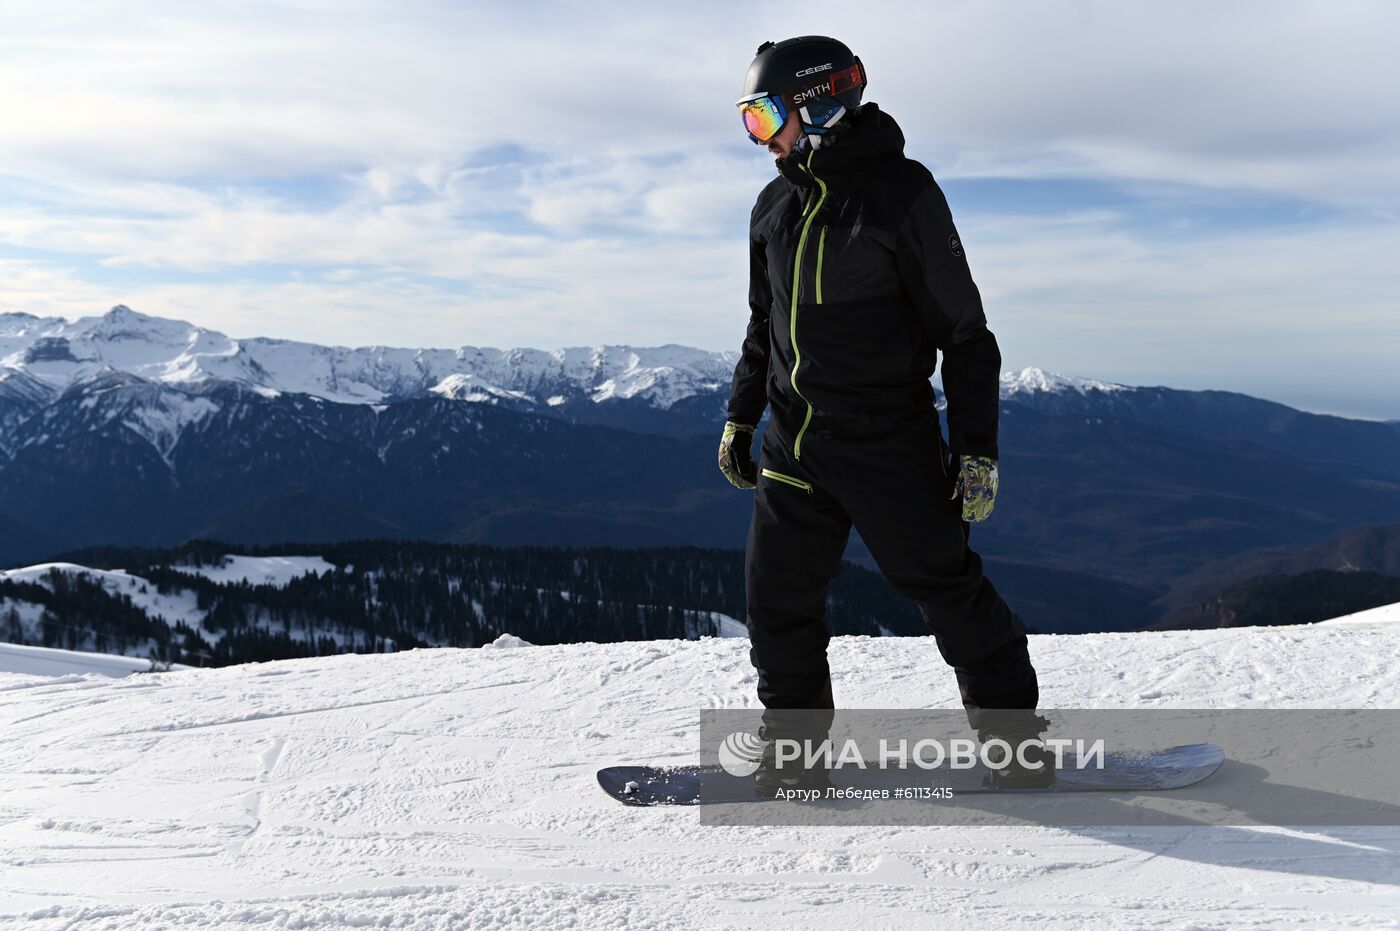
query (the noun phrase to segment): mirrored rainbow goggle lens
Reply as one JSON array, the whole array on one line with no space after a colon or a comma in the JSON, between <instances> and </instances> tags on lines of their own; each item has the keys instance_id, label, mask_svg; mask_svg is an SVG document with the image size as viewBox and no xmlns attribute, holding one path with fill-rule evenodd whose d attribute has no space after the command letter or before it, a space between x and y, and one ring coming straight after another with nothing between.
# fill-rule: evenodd
<instances>
[{"instance_id":1,"label":"mirrored rainbow goggle lens","mask_svg":"<svg viewBox=\"0 0 1400 931\"><path fill-rule=\"evenodd\" d=\"M766 143L782 128L786 115L780 101L773 97L765 97L741 104L741 113L746 130L758 143Z\"/></svg>"}]
</instances>

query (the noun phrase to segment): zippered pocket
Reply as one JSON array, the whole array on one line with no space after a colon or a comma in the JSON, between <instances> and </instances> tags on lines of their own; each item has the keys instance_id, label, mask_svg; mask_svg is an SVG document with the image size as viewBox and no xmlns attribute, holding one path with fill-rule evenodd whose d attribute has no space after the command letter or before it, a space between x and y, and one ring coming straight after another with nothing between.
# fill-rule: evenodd
<instances>
[{"instance_id":1,"label":"zippered pocket","mask_svg":"<svg viewBox=\"0 0 1400 931\"><path fill-rule=\"evenodd\" d=\"M809 494L813 493L814 487L812 484L792 476L766 468L761 468L761 475L798 488Z\"/></svg>"}]
</instances>

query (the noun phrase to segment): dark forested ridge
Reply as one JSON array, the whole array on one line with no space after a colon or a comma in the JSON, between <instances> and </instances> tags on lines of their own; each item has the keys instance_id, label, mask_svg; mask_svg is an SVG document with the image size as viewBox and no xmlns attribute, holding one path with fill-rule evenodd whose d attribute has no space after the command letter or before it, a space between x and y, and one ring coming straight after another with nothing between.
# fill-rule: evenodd
<instances>
[{"instance_id":1,"label":"dark forested ridge","mask_svg":"<svg viewBox=\"0 0 1400 931\"><path fill-rule=\"evenodd\" d=\"M1289 575L1274 573L1255 576L1230 585L1193 608L1177 612L1156 626L1163 629L1209 629L1213 628L1307 624L1400 602L1400 577L1367 571L1343 571L1320 569Z\"/></svg>"},{"instance_id":2,"label":"dark forested ridge","mask_svg":"<svg viewBox=\"0 0 1400 931\"><path fill-rule=\"evenodd\" d=\"M50 571L42 583L0 579L0 639L76 649L98 649L199 666L345 652L389 651L425 646L477 647L507 632L535 644L700 637L720 634L720 614L740 621L744 615L743 551L692 547L642 549L525 547L519 548L395 541L241 546L199 540L168 550L96 548L69 553L62 559L95 569L123 570L132 578L107 577L107 584L73 572ZM896 593L879 574L847 563L828 594L829 622L835 634L918 635L928 633L914 604ZM191 568L221 564L226 556L321 556L336 569L305 575L284 586L218 582L192 572ZM161 606L183 604L184 617L167 617ZM32 621L26 624L19 606L25 606Z\"/></svg>"}]
</instances>

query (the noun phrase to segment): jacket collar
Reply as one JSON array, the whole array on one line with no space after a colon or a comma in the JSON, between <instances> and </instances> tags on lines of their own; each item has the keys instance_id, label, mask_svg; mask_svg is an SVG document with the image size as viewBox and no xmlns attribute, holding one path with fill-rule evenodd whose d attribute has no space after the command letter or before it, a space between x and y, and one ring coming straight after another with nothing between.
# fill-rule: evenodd
<instances>
[{"instance_id":1,"label":"jacket collar","mask_svg":"<svg viewBox=\"0 0 1400 931\"><path fill-rule=\"evenodd\" d=\"M829 183L842 176L868 169L872 159L903 155L904 135L893 117L879 109L877 103L869 102L862 105L835 126L825 144L815 150L793 151L788 157L775 159L776 168L788 181L802 188L817 187L814 175Z\"/></svg>"}]
</instances>

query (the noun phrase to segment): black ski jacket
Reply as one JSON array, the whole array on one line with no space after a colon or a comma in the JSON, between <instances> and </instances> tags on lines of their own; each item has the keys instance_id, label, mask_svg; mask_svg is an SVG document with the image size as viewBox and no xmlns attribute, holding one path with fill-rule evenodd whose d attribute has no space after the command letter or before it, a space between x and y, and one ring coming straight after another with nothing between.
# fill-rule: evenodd
<instances>
[{"instance_id":1,"label":"black ski jacket","mask_svg":"<svg viewBox=\"0 0 1400 931\"><path fill-rule=\"evenodd\" d=\"M756 426L767 403L797 459L812 422L892 423L928 413L933 403L931 379L941 349L951 453L996 457L1000 356L945 198L928 169L903 154L904 137L895 120L871 102L850 113L848 126L831 144L777 161L780 174L762 190L752 211L750 234L750 322L733 378L728 418Z\"/></svg>"}]
</instances>

